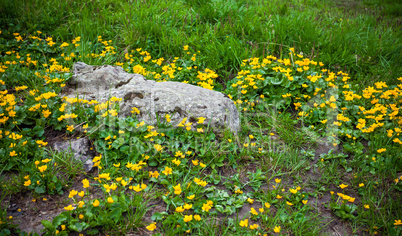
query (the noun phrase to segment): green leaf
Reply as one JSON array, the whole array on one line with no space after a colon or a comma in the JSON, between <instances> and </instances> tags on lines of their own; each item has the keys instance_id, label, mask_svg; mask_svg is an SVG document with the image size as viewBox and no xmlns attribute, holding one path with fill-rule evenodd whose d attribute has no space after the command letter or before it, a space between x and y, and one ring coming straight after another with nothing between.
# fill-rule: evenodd
<instances>
[{"instance_id":1,"label":"green leaf","mask_svg":"<svg viewBox=\"0 0 402 236\"><path fill-rule=\"evenodd\" d=\"M148 165L154 167L154 166L158 166L158 162L154 159L153 160L149 160Z\"/></svg>"},{"instance_id":2,"label":"green leaf","mask_svg":"<svg viewBox=\"0 0 402 236\"><path fill-rule=\"evenodd\" d=\"M99 233L99 231L95 228L93 228L85 232L88 234L91 235L95 235Z\"/></svg>"},{"instance_id":3,"label":"green leaf","mask_svg":"<svg viewBox=\"0 0 402 236\"><path fill-rule=\"evenodd\" d=\"M116 223L117 223L117 222L120 218L120 217L122 214L122 209L120 208L117 208L113 209L110 213L110 217L113 218Z\"/></svg>"},{"instance_id":4,"label":"green leaf","mask_svg":"<svg viewBox=\"0 0 402 236\"><path fill-rule=\"evenodd\" d=\"M41 222L42 224L47 230L52 231L55 229L55 228L51 222L47 220L42 220Z\"/></svg>"},{"instance_id":5,"label":"green leaf","mask_svg":"<svg viewBox=\"0 0 402 236\"><path fill-rule=\"evenodd\" d=\"M54 218L52 222L54 224L52 225L58 226L62 224L63 222L67 220L67 216L66 215L62 213L62 214L59 215Z\"/></svg>"},{"instance_id":6,"label":"green leaf","mask_svg":"<svg viewBox=\"0 0 402 236\"><path fill-rule=\"evenodd\" d=\"M283 79L272 77L270 77L271 81L270 80L271 84L276 85L280 85L283 81L285 79L281 78Z\"/></svg>"},{"instance_id":7,"label":"green leaf","mask_svg":"<svg viewBox=\"0 0 402 236\"><path fill-rule=\"evenodd\" d=\"M52 178L52 182L57 183L58 180L56 175L55 174Z\"/></svg>"},{"instance_id":8,"label":"green leaf","mask_svg":"<svg viewBox=\"0 0 402 236\"><path fill-rule=\"evenodd\" d=\"M128 154L128 153L130 149L131 148L127 145L125 145L121 147L120 150L122 152L126 154Z\"/></svg>"},{"instance_id":9,"label":"green leaf","mask_svg":"<svg viewBox=\"0 0 402 236\"><path fill-rule=\"evenodd\" d=\"M287 214L282 212L279 216L279 219L282 221L280 222L286 223L284 222L288 219L288 215Z\"/></svg>"},{"instance_id":10,"label":"green leaf","mask_svg":"<svg viewBox=\"0 0 402 236\"><path fill-rule=\"evenodd\" d=\"M224 213L224 209L222 205L216 205L215 207L217 211L222 212L220 213Z\"/></svg>"},{"instance_id":11,"label":"green leaf","mask_svg":"<svg viewBox=\"0 0 402 236\"><path fill-rule=\"evenodd\" d=\"M42 137L44 133L44 128L40 126L35 126L35 128L33 130L34 134L38 136L38 137Z\"/></svg>"},{"instance_id":12,"label":"green leaf","mask_svg":"<svg viewBox=\"0 0 402 236\"><path fill-rule=\"evenodd\" d=\"M159 221L163 219L164 217L165 216L169 214L166 212L156 212L152 215L151 220L154 221Z\"/></svg>"},{"instance_id":13,"label":"green leaf","mask_svg":"<svg viewBox=\"0 0 402 236\"><path fill-rule=\"evenodd\" d=\"M39 194L45 193L45 189L42 187L38 186L35 188L35 192Z\"/></svg>"},{"instance_id":14,"label":"green leaf","mask_svg":"<svg viewBox=\"0 0 402 236\"><path fill-rule=\"evenodd\" d=\"M164 179L163 178L160 182L160 184L165 185L167 185L168 187L169 183L168 180Z\"/></svg>"},{"instance_id":15,"label":"green leaf","mask_svg":"<svg viewBox=\"0 0 402 236\"><path fill-rule=\"evenodd\" d=\"M74 223L75 224L68 226L71 228L69 229L74 229L75 231L80 232L86 228L87 226L88 225L84 222L78 222ZM70 227L73 226L73 228Z\"/></svg>"}]
</instances>

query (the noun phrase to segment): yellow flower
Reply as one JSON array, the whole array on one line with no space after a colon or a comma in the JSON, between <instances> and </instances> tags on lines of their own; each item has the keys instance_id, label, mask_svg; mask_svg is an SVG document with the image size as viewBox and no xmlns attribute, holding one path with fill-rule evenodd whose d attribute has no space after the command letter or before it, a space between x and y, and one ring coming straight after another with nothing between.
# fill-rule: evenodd
<instances>
[{"instance_id":1,"label":"yellow flower","mask_svg":"<svg viewBox=\"0 0 402 236\"><path fill-rule=\"evenodd\" d=\"M156 150L157 151L159 152L162 151L163 147L161 145L157 144L155 144L154 147Z\"/></svg>"},{"instance_id":2,"label":"yellow flower","mask_svg":"<svg viewBox=\"0 0 402 236\"><path fill-rule=\"evenodd\" d=\"M78 203L78 207L81 208L84 206L85 202L83 201L79 201Z\"/></svg>"},{"instance_id":3,"label":"yellow flower","mask_svg":"<svg viewBox=\"0 0 402 236\"><path fill-rule=\"evenodd\" d=\"M264 203L264 205L266 208L270 208L271 205L268 203Z\"/></svg>"},{"instance_id":4,"label":"yellow flower","mask_svg":"<svg viewBox=\"0 0 402 236\"><path fill-rule=\"evenodd\" d=\"M191 215L185 215L183 220L185 221L183 222L188 222L192 220L193 218L193 216Z\"/></svg>"},{"instance_id":5,"label":"yellow flower","mask_svg":"<svg viewBox=\"0 0 402 236\"><path fill-rule=\"evenodd\" d=\"M31 180L30 179L24 182L24 186L30 186L31 184Z\"/></svg>"},{"instance_id":6,"label":"yellow flower","mask_svg":"<svg viewBox=\"0 0 402 236\"><path fill-rule=\"evenodd\" d=\"M395 221L394 225L398 226L396 225L402 225L402 221L400 220L395 220Z\"/></svg>"},{"instance_id":7,"label":"yellow flower","mask_svg":"<svg viewBox=\"0 0 402 236\"><path fill-rule=\"evenodd\" d=\"M258 224L252 224L254 225L250 225L250 229L257 229L259 227Z\"/></svg>"},{"instance_id":8,"label":"yellow flower","mask_svg":"<svg viewBox=\"0 0 402 236\"><path fill-rule=\"evenodd\" d=\"M157 179L159 176L159 172L157 171L151 172L150 170L149 174L151 175L149 176Z\"/></svg>"},{"instance_id":9,"label":"yellow flower","mask_svg":"<svg viewBox=\"0 0 402 236\"><path fill-rule=\"evenodd\" d=\"M200 221L201 219L200 215L194 215L194 219L197 221Z\"/></svg>"},{"instance_id":10,"label":"yellow flower","mask_svg":"<svg viewBox=\"0 0 402 236\"><path fill-rule=\"evenodd\" d=\"M68 205L70 206L64 207L65 210L70 211L74 210L74 207L72 205Z\"/></svg>"},{"instance_id":11,"label":"yellow flower","mask_svg":"<svg viewBox=\"0 0 402 236\"><path fill-rule=\"evenodd\" d=\"M89 181L87 179L83 179L85 180L82 180L83 186L83 188L87 188L91 185L89 185Z\"/></svg>"},{"instance_id":12,"label":"yellow flower","mask_svg":"<svg viewBox=\"0 0 402 236\"><path fill-rule=\"evenodd\" d=\"M296 189L289 189L289 191L293 194L295 194L299 191Z\"/></svg>"},{"instance_id":13,"label":"yellow flower","mask_svg":"<svg viewBox=\"0 0 402 236\"><path fill-rule=\"evenodd\" d=\"M171 168L167 166L165 166L165 170L161 172L166 175L172 174L172 168Z\"/></svg>"},{"instance_id":14,"label":"yellow flower","mask_svg":"<svg viewBox=\"0 0 402 236\"><path fill-rule=\"evenodd\" d=\"M153 231L156 229L156 223L153 223L151 224L146 227L148 229L146 230Z\"/></svg>"},{"instance_id":15,"label":"yellow flower","mask_svg":"<svg viewBox=\"0 0 402 236\"><path fill-rule=\"evenodd\" d=\"M17 156L17 153L14 151L13 151L8 154L12 157L15 156Z\"/></svg>"},{"instance_id":16,"label":"yellow flower","mask_svg":"<svg viewBox=\"0 0 402 236\"><path fill-rule=\"evenodd\" d=\"M367 203L366 205L365 203L364 208L369 209L370 207Z\"/></svg>"},{"instance_id":17,"label":"yellow flower","mask_svg":"<svg viewBox=\"0 0 402 236\"><path fill-rule=\"evenodd\" d=\"M133 190L137 192L138 192L142 191L141 187L139 186L141 185L137 185L133 187Z\"/></svg>"},{"instance_id":18,"label":"yellow flower","mask_svg":"<svg viewBox=\"0 0 402 236\"><path fill-rule=\"evenodd\" d=\"M208 211L212 208L210 204L206 203L204 203L202 207L202 210L208 212L210 212Z\"/></svg>"},{"instance_id":19,"label":"yellow flower","mask_svg":"<svg viewBox=\"0 0 402 236\"><path fill-rule=\"evenodd\" d=\"M380 153L385 152L387 150L384 148L380 148L382 149L378 149L377 152Z\"/></svg>"},{"instance_id":20,"label":"yellow flower","mask_svg":"<svg viewBox=\"0 0 402 236\"><path fill-rule=\"evenodd\" d=\"M176 159L172 160L172 163L176 164L177 166L180 165L181 161L175 158Z\"/></svg>"},{"instance_id":21,"label":"yellow flower","mask_svg":"<svg viewBox=\"0 0 402 236\"><path fill-rule=\"evenodd\" d=\"M81 213L79 216L79 219L83 219L84 217L83 213L82 215Z\"/></svg>"},{"instance_id":22,"label":"yellow flower","mask_svg":"<svg viewBox=\"0 0 402 236\"><path fill-rule=\"evenodd\" d=\"M47 165L43 165L43 166L38 167L39 171L42 173L43 172L47 169Z\"/></svg>"},{"instance_id":23,"label":"yellow flower","mask_svg":"<svg viewBox=\"0 0 402 236\"><path fill-rule=\"evenodd\" d=\"M176 207L175 211L180 213L183 212L184 212L184 208L181 206L177 207Z\"/></svg>"},{"instance_id":24,"label":"yellow flower","mask_svg":"<svg viewBox=\"0 0 402 236\"><path fill-rule=\"evenodd\" d=\"M360 183L359 186L359 187L363 187L364 185L364 183Z\"/></svg>"},{"instance_id":25,"label":"yellow flower","mask_svg":"<svg viewBox=\"0 0 402 236\"><path fill-rule=\"evenodd\" d=\"M132 114L137 113L135 114L140 114L140 110L138 108L134 107L133 107L131 112Z\"/></svg>"},{"instance_id":26,"label":"yellow flower","mask_svg":"<svg viewBox=\"0 0 402 236\"><path fill-rule=\"evenodd\" d=\"M281 229L281 227L279 226L275 226L274 231L276 233L280 233Z\"/></svg>"},{"instance_id":27,"label":"yellow flower","mask_svg":"<svg viewBox=\"0 0 402 236\"><path fill-rule=\"evenodd\" d=\"M184 206L184 209L188 210L192 208L192 204L187 204L187 202Z\"/></svg>"},{"instance_id":28,"label":"yellow flower","mask_svg":"<svg viewBox=\"0 0 402 236\"><path fill-rule=\"evenodd\" d=\"M251 208L250 211L250 213L254 215L258 215L258 212L253 208Z\"/></svg>"},{"instance_id":29,"label":"yellow flower","mask_svg":"<svg viewBox=\"0 0 402 236\"><path fill-rule=\"evenodd\" d=\"M69 44L65 42L63 42L60 46L60 48L67 47Z\"/></svg>"},{"instance_id":30,"label":"yellow flower","mask_svg":"<svg viewBox=\"0 0 402 236\"><path fill-rule=\"evenodd\" d=\"M241 190L237 188L235 191L236 194L242 194L244 192L242 191Z\"/></svg>"},{"instance_id":31,"label":"yellow flower","mask_svg":"<svg viewBox=\"0 0 402 236\"><path fill-rule=\"evenodd\" d=\"M194 199L195 195L194 193L193 195L186 197L190 200Z\"/></svg>"},{"instance_id":32,"label":"yellow flower","mask_svg":"<svg viewBox=\"0 0 402 236\"><path fill-rule=\"evenodd\" d=\"M84 191L81 191L77 194L81 197L84 197L85 193Z\"/></svg>"},{"instance_id":33,"label":"yellow flower","mask_svg":"<svg viewBox=\"0 0 402 236\"><path fill-rule=\"evenodd\" d=\"M338 186L342 189L343 189L347 187L348 187L348 185L342 184Z\"/></svg>"},{"instance_id":34,"label":"yellow flower","mask_svg":"<svg viewBox=\"0 0 402 236\"><path fill-rule=\"evenodd\" d=\"M281 181L281 179L276 178L275 181L276 183L280 183Z\"/></svg>"},{"instance_id":35,"label":"yellow flower","mask_svg":"<svg viewBox=\"0 0 402 236\"><path fill-rule=\"evenodd\" d=\"M199 165L199 160L192 160L193 165L195 166Z\"/></svg>"},{"instance_id":36,"label":"yellow flower","mask_svg":"<svg viewBox=\"0 0 402 236\"><path fill-rule=\"evenodd\" d=\"M287 201L286 204L290 206L294 205L295 204L291 204L293 203Z\"/></svg>"},{"instance_id":37,"label":"yellow flower","mask_svg":"<svg viewBox=\"0 0 402 236\"><path fill-rule=\"evenodd\" d=\"M74 126L72 125L68 125L66 126L68 131L72 132L74 130Z\"/></svg>"},{"instance_id":38,"label":"yellow flower","mask_svg":"<svg viewBox=\"0 0 402 236\"><path fill-rule=\"evenodd\" d=\"M43 111L42 112L42 113L44 117L45 118L46 118L53 112L48 111L50 110L45 110Z\"/></svg>"},{"instance_id":39,"label":"yellow flower","mask_svg":"<svg viewBox=\"0 0 402 236\"><path fill-rule=\"evenodd\" d=\"M74 190L71 190L68 197L71 198L72 198L79 193L77 192L79 191L77 191L73 189Z\"/></svg>"},{"instance_id":40,"label":"yellow flower","mask_svg":"<svg viewBox=\"0 0 402 236\"><path fill-rule=\"evenodd\" d=\"M308 200L302 200L303 205L304 204L307 204Z\"/></svg>"},{"instance_id":41,"label":"yellow flower","mask_svg":"<svg viewBox=\"0 0 402 236\"><path fill-rule=\"evenodd\" d=\"M100 202L96 199L93 203L94 208L95 207L99 206Z\"/></svg>"},{"instance_id":42,"label":"yellow flower","mask_svg":"<svg viewBox=\"0 0 402 236\"><path fill-rule=\"evenodd\" d=\"M47 163L51 161L52 160L48 158L43 160L40 162Z\"/></svg>"},{"instance_id":43,"label":"yellow flower","mask_svg":"<svg viewBox=\"0 0 402 236\"><path fill-rule=\"evenodd\" d=\"M203 124L206 118L202 117L199 117L198 120L197 124L198 123L199 124Z\"/></svg>"},{"instance_id":44,"label":"yellow flower","mask_svg":"<svg viewBox=\"0 0 402 236\"><path fill-rule=\"evenodd\" d=\"M114 203L114 201L112 197L108 197L107 202L110 203Z\"/></svg>"},{"instance_id":45,"label":"yellow flower","mask_svg":"<svg viewBox=\"0 0 402 236\"><path fill-rule=\"evenodd\" d=\"M239 225L242 227L248 227L248 219L247 219L240 221Z\"/></svg>"},{"instance_id":46,"label":"yellow flower","mask_svg":"<svg viewBox=\"0 0 402 236\"><path fill-rule=\"evenodd\" d=\"M178 185L174 186L173 185L174 191L174 192L176 195L180 195L182 190L181 191L181 187L179 183Z\"/></svg>"},{"instance_id":47,"label":"yellow flower","mask_svg":"<svg viewBox=\"0 0 402 236\"><path fill-rule=\"evenodd\" d=\"M248 203L253 204L254 200L250 198L248 198L247 201Z\"/></svg>"}]
</instances>

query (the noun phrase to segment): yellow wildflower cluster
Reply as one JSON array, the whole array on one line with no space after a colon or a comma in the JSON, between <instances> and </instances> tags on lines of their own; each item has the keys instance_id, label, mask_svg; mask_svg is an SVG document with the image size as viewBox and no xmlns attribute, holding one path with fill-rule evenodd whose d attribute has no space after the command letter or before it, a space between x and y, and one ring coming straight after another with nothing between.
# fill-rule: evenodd
<instances>
[{"instance_id":1,"label":"yellow wildflower cluster","mask_svg":"<svg viewBox=\"0 0 402 236\"><path fill-rule=\"evenodd\" d=\"M209 211L213 206L213 201L209 200L207 202L203 204L202 209L203 211L208 212L209 212Z\"/></svg>"},{"instance_id":2,"label":"yellow wildflower cluster","mask_svg":"<svg viewBox=\"0 0 402 236\"><path fill-rule=\"evenodd\" d=\"M134 164L130 162L129 161L126 165L127 168L132 170L137 171L141 170L143 167L147 165L148 164L142 161L140 161L136 164Z\"/></svg>"},{"instance_id":3,"label":"yellow wildflower cluster","mask_svg":"<svg viewBox=\"0 0 402 236\"><path fill-rule=\"evenodd\" d=\"M198 73L197 77L200 81L201 82L197 82L198 85L204 88L211 90L213 90L214 86L214 79L218 77L218 76L214 71L207 68L206 67L205 72L202 72L198 71Z\"/></svg>"},{"instance_id":4,"label":"yellow wildflower cluster","mask_svg":"<svg viewBox=\"0 0 402 236\"><path fill-rule=\"evenodd\" d=\"M201 180L197 178L194 178L194 181L196 184L201 186L204 187L208 184L206 181Z\"/></svg>"},{"instance_id":5,"label":"yellow wildflower cluster","mask_svg":"<svg viewBox=\"0 0 402 236\"><path fill-rule=\"evenodd\" d=\"M338 193L336 194L344 200L352 203L355 201L355 198L349 196L342 193Z\"/></svg>"}]
</instances>

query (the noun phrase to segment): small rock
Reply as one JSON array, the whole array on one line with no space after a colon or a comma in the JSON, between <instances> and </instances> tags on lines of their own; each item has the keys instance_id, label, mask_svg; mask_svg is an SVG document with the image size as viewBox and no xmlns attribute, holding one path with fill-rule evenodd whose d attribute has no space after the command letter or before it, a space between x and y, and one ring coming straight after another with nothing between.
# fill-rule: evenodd
<instances>
[{"instance_id":1,"label":"small rock","mask_svg":"<svg viewBox=\"0 0 402 236\"><path fill-rule=\"evenodd\" d=\"M72 140L63 141L55 142L53 145L53 149L60 152L65 151L74 153L74 158L83 162L85 171L88 172L93 169L93 164L92 160L94 156L90 150L90 144L89 140L86 136L85 138L83 138Z\"/></svg>"}]
</instances>

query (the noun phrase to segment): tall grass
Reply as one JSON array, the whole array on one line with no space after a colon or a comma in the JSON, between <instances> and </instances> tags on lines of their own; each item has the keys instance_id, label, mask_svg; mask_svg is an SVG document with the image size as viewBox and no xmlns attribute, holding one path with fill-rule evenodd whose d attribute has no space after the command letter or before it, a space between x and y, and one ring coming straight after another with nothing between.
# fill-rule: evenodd
<instances>
[{"instance_id":1,"label":"tall grass","mask_svg":"<svg viewBox=\"0 0 402 236\"><path fill-rule=\"evenodd\" d=\"M401 25L400 15L390 8L402 9L401 4L394 4L391 0L381 4L377 1L352 2L348 5L327 1L307 0L301 1L257 0L253 1L235 0L226 1L220 0L209 0L205 1L193 0L172 1L138 0L122 1L100 0L87 1L81 0L73 1L69 0L65 1L18 0L14 1L0 0L2 30L10 24L18 25L28 33L41 29L47 34L66 40L78 35L85 35L89 40L94 39L99 35L117 42L121 51L141 47L158 56L167 57L180 54L183 45L188 44L203 55L207 66L217 70L224 80L229 78L230 74L238 69L242 59L252 56L258 56L270 53L280 57L291 46L309 57L324 62L333 70L348 71L358 83L365 85L378 80L384 80L392 83L393 79L402 73L398 63L402 61Z\"/></svg>"}]
</instances>

